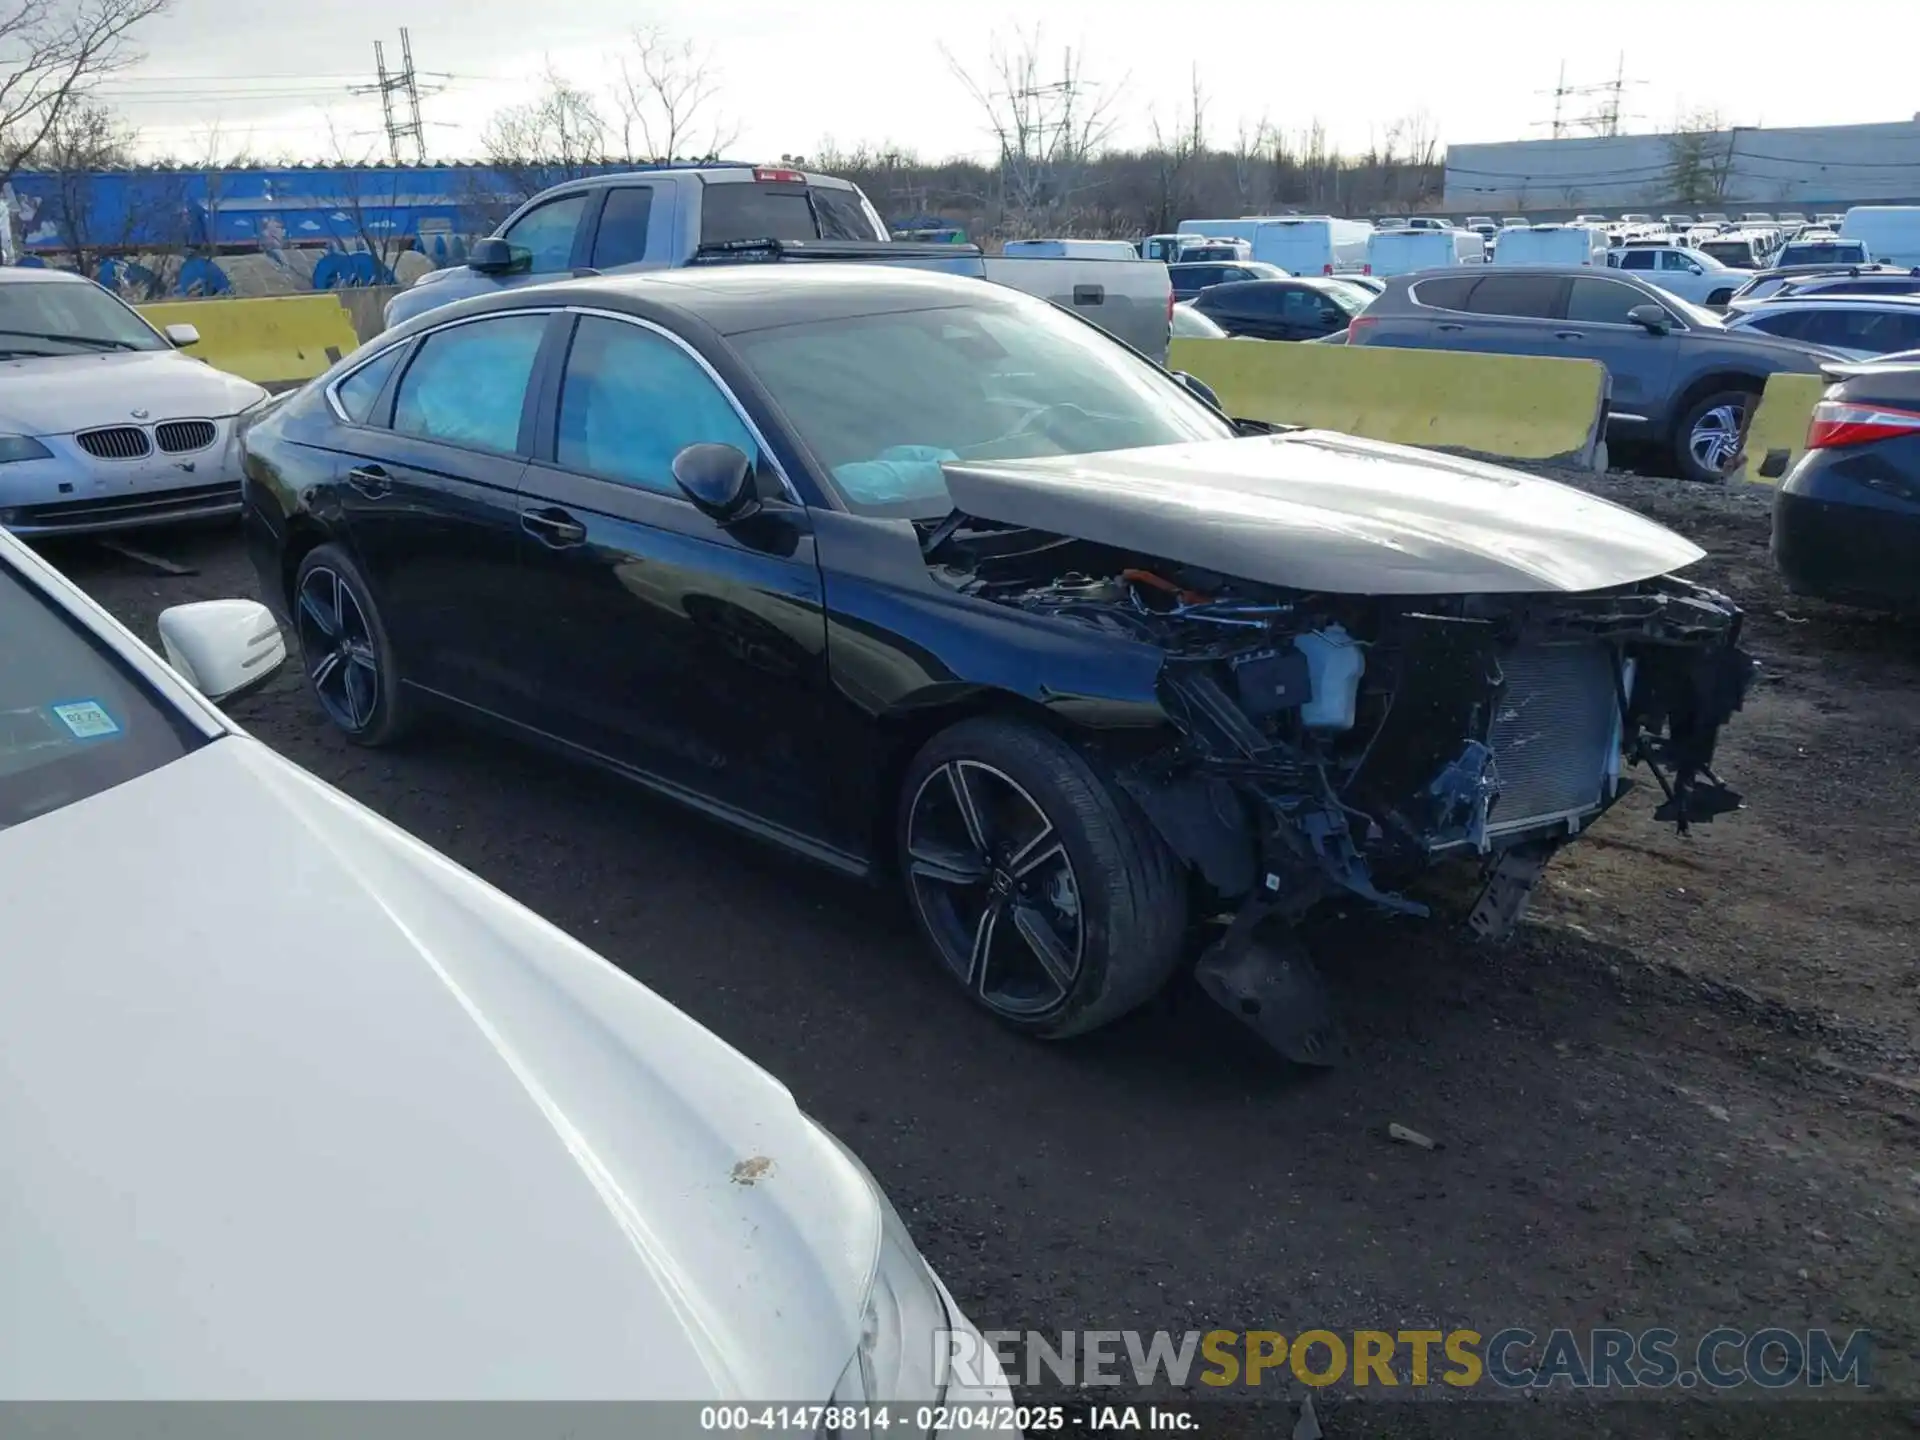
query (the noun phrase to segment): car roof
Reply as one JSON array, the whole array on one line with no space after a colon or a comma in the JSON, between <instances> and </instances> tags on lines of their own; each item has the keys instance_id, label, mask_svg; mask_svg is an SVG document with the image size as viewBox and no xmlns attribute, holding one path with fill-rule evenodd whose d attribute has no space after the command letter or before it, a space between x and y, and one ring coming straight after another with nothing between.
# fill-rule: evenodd
<instances>
[{"instance_id":1,"label":"car roof","mask_svg":"<svg viewBox=\"0 0 1920 1440\"><path fill-rule=\"evenodd\" d=\"M92 284L92 280L76 273L48 267L30 266L0 266L0 283L71 283Z\"/></svg>"},{"instance_id":2,"label":"car roof","mask_svg":"<svg viewBox=\"0 0 1920 1440\"><path fill-rule=\"evenodd\" d=\"M1900 310L1920 308L1920 295L1906 294L1876 295L1796 292L1775 295L1744 303L1748 311L1770 308L1846 307Z\"/></svg>"},{"instance_id":3,"label":"car roof","mask_svg":"<svg viewBox=\"0 0 1920 1440\"><path fill-rule=\"evenodd\" d=\"M427 329L452 317L561 304L598 307L642 315L677 315L692 318L725 335L795 324L853 318L862 315L959 306L1012 309L1037 301L1007 287L983 283L980 279L877 263L795 261L724 264L571 279L507 290L427 311L399 329Z\"/></svg>"}]
</instances>

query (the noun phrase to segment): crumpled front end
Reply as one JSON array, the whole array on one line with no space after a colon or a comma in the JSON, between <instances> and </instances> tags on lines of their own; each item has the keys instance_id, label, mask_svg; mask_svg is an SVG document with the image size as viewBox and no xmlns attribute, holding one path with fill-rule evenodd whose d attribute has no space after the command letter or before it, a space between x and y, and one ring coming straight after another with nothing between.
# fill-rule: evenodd
<instances>
[{"instance_id":1,"label":"crumpled front end","mask_svg":"<svg viewBox=\"0 0 1920 1440\"><path fill-rule=\"evenodd\" d=\"M1289 592L1135 559L1107 574L1072 574L1031 586L975 575L974 593L1162 647L1161 697L1175 735L1169 743L1109 758L1121 783L1220 901L1217 910L1241 910L1236 931L1270 915L1295 918L1318 899L1345 892L1395 912L1427 913L1405 888L1420 873L1455 857L1480 861L1488 882L1473 927L1490 936L1511 928L1548 855L1612 807L1643 768L1663 792L1658 814L1683 831L1740 805L1712 768L1720 727L1742 705L1755 665L1740 646L1742 614L1725 596L1671 576L1579 594L1370 597Z\"/></svg>"}]
</instances>

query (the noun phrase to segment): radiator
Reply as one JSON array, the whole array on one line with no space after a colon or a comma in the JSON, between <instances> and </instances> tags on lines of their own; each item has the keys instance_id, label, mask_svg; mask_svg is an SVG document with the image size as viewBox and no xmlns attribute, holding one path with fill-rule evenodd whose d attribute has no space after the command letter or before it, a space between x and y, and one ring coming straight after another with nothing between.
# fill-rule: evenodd
<instances>
[{"instance_id":1,"label":"radiator","mask_svg":"<svg viewBox=\"0 0 1920 1440\"><path fill-rule=\"evenodd\" d=\"M1519 647L1502 655L1500 662L1505 682L1496 704L1488 741L1501 785L1489 817L1488 834L1493 835L1583 813L1603 803L1618 768L1619 722L1613 659L1608 647L1587 641Z\"/></svg>"}]
</instances>

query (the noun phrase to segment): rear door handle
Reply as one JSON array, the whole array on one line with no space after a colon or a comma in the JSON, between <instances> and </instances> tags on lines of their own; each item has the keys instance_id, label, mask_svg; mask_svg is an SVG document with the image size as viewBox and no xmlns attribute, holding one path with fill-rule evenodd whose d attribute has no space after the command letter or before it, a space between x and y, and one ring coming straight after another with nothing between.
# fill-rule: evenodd
<instances>
[{"instance_id":1,"label":"rear door handle","mask_svg":"<svg viewBox=\"0 0 1920 1440\"><path fill-rule=\"evenodd\" d=\"M1555 338L1565 340L1577 340L1584 339L1584 332L1568 330L1555 331Z\"/></svg>"},{"instance_id":2,"label":"rear door handle","mask_svg":"<svg viewBox=\"0 0 1920 1440\"><path fill-rule=\"evenodd\" d=\"M355 490L370 498L378 498L390 492L392 487L391 476L378 464L368 464L351 468L347 473L347 481Z\"/></svg>"},{"instance_id":3,"label":"rear door handle","mask_svg":"<svg viewBox=\"0 0 1920 1440\"><path fill-rule=\"evenodd\" d=\"M587 537L586 527L563 509L549 508L521 512L521 525L526 532L553 548L564 548L583 544Z\"/></svg>"},{"instance_id":4,"label":"rear door handle","mask_svg":"<svg viewBox=\"0 0 1920 1440\"><path fill-rule=\"evenodd\" d=\"M1440 333L1457 333L1464 332L1466 326L1456 323L1439 323L1434 328Z\"/></svg>"}]
</instances>

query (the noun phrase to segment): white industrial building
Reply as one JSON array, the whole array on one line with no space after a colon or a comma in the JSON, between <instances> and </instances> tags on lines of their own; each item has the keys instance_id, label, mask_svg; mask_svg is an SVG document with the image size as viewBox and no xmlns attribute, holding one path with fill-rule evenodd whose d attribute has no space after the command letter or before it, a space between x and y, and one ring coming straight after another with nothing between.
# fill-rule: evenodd
<instances>
[{"instance_id":1,"label":"white industrial building","mask_svg":"<svg viewBox=\"0 0 1920 1440\"><path fill-rule=\"evenodd\" d=\"M1853 203L1920 203L1920 116L1912 121L1864 125L1774 129L1750 127L1688 135L1621 135L1448 146L1445 171L1445 204L1450 211L1542 213L1568 211L1786 209L1805 212L1840 210Z\"/></svg>"}]
</instances>

